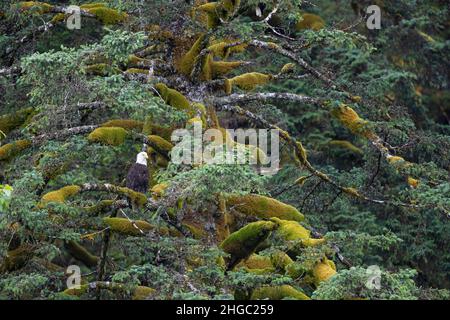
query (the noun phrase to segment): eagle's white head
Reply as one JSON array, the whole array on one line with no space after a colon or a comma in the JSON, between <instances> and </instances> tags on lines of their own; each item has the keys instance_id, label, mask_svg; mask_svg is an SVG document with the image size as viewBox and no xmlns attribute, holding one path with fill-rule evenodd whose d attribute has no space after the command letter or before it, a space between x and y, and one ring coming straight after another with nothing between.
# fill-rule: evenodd
<instances>
[{"instance_id":1,"label":"eagle's white head","mask_svg":"<svg viewBox=\"0 0 450 320\"><path fill-rule=\"evenodd\" d=\"M148 156L146 152L140 152L137 156L137 158L136 163L141 164L147 166L147 162Z\"/></svg>"}]
</instances>

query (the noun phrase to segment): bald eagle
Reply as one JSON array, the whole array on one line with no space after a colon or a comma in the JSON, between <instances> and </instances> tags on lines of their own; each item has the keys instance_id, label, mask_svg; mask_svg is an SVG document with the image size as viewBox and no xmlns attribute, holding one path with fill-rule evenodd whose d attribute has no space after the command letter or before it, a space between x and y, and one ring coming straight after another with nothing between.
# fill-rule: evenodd
<instances>
[{"instance_id":1,"label":"bald eagle","mask_svg":"<svg viewBox=\"0 0 450 320\"><path fill-rule=\"evenodd\" d=\"M143 193L147 192L149 184L149 178L147 166L147 162L148 156L146 152L140 152L137 156L136 163L133 164L129 170L126 179L126 187L135 191Z\"/></svg>"}]
</instances>

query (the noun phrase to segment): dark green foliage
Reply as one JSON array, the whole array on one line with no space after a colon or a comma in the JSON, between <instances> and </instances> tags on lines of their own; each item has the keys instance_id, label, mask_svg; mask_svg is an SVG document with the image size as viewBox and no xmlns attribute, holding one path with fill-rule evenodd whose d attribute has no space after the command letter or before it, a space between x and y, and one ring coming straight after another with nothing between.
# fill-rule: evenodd
<instances>
[{"instance_id":1,"label":"dark green foliage","mask_svg":"<svg viewBox=\"0 0 450 320\"><path fill-rule=\"evenodd\" d=\"M67 30L64 21L55 22L45 33L36 28L53 19L55 12L40 12L39 7L21 11L8 0L0 3L0 116L31 108L34 112L0 134L0 147L18 140L31 140L31 145L6 161L0 161L0 299L132 299L138 285L156 289L144 299L250 299L255 288L288 285L314 299L450 299L450 182L450 80L449 8L444 1L378 1L382 7L382 30L368 30L363 22L354 24L371 1L328 1L282 1L272 19L265 21L276 0L243 0L232 14L223 8L214 28L205 24L205 17L193 14L190 2L116 0L108 2L109 8L130 13L126 21L104 27L98 18L82 17L82 30ZM235 103L283 129L303 143L311 166L297 164L290 145L281 140L282 168L272 177L262 176L253 165L174 164L156 148L148 148L151 185L146 195L147 207L123 206L129 196L104 190L111 185L123 187L128 169L143 148L144 138L150 134L168 139L173 130L191 126L193 116L203 119L205 127L260 128L260 122L222 110L213 113L215 98L224 96L224 75L207 84L196 78L210 66L233 61L247 62L225 75L227 79L253 72L274 75L269 83L251 89L234 85L233 94L280 92L311 96L321 101L316 105L280 100L254 100ZM311 240L326 239L314 247L299 241L285 241L273 234L251 251L266 259L282 252L287 263L268 270L247 268L243 262L225 273L228 256L219 246L228 235L259 219L222 201L227 194L260 194L293 206L305 216L302 226L311 231ZM279 47L260 48L250 45L221 59L206 50L194 58L192 74L179 74L177 64L201 34L200 52L214 41L242 41L262 40L276 43ZM143 132L128 130L124 144L113 146L87 141L91 129L76 134L74 128L97 126L116 119L136 120L143 124ZM69 265L81 266L83 284L110 281L115 287L68 294L66 269ZM102 218L110 216L149 223L149 232L132 236L110 231ZM154 86L160 82L184 95L183 103L197 114L193 115L166 104ZM365 120L362 133L330 114L345 104ZM60 203L42 203L43 195L72 184L84 189ZM319 15L325 22L324 29L304 29L295 27L306 13ZM311 66L307 69L298 64L284 75L279 73L284 65L295 62L276 50L285 49ZM380 290L367 288L368 266L380 266ZM315 268L322 263L333 276L319 284ZM94 266L72 250L74 246L100 264ZM397 163L388 161L392 155L406 159ZM197 102L205 105L207 112L193 107ZM161 195L150 188L160 182ZM316 169L326 174L332 183L317 174ZM325 83L323 77L330 78L335 87ZM380 139L385 149L376 146ZM61 5L60 0L47 3ZM255 14L257 5L262 15Z\"/></svg>"}]
</instances>

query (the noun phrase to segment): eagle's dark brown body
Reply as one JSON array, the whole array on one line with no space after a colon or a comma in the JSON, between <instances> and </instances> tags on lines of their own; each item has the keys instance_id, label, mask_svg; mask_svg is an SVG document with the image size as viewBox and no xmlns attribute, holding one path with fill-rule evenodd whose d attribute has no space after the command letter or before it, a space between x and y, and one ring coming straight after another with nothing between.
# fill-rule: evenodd
<instances>
[{"instance_id":1,"label":"eagle's dark brown body","mask_svg":"<svg viewBox=\"0 0 450 320\"><path fill-rule=\"evenodd\" d=\"M134 163L131 167L127 175L126 180L126 187L135 191L143 193L147 192L149 184L149 180L148 169L145 165L138 163Z\"/></svg>"}]
</instances>

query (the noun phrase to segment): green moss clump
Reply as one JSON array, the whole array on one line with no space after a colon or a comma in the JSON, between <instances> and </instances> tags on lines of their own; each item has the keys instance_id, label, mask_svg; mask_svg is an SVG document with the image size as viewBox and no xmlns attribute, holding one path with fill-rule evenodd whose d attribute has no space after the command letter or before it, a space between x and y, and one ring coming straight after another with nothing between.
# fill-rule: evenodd
<instances>
[{"instance_id":1,"label":"green moss clump","mask_svg":"<svg viewBox=\"0 0 450 320\"><path fill-rule=\"evenodd\" d=\"M156 290L152 288L144 286L138 286L134 291L133 293L132 300L144 300L156 292Z\"/></svg>"},{"instance_id":2,"label":"green moss clump","mask_svg":"<svg viewBox=\"0 0 450 320\"><path fill-rule=\"evenodd\" d=\"M209 2L196 7L195 10L198 11L205 13L207 16L207 27L210 29L217 27L220 23L220 2Z\"/></svg>"},{"instance_id":3,"label":"green moss clump","mask_svg":"<svg viewBox=\"0 0 450 320\"><path fill-rule=\"evenodd\" d=\"M36 9L39 14L43 14L51 12L53 8L53 6L47 3L34 1L27 1L25 2L18 2L17 6L21 11L34 10Z\"/></svg>"},{"instance_id":4,"label":"green moss clump","mask_svg":"<svg viewBox=\"0 0 450 320\"><path fill-rule=\"evenodd\" d=\"M337 273L335 264L331 261L329 260L325 257L315 265L312 271L312 272L314 279L314 284L317 286L322 282L326 281Z\"/></svg>"},{"instance_id":5,"label":"green moss clump","mask_svg":"<svg viewBox=\"0 0 450 320\"><path fill-rule=\"evenodd\" d=\"M168 88L165 84L161 83L159 83L155 85L155 86L165 103L179 110L186 111L184 112L190 113L192 110L190 103L185 96L176 90L174 89Z\"/></svg>"},{"instance_id":6,"label":"green moss clump","mask_svg":"<svg viewBox=\"0 0 450 320\"><path fill-rule=\"evenodd\" d=\"M203 34L199 36L199 37L195 42L189 51L182 57L178 66L179 71L186 76L188 76L191 74L195 61L197 57L200 53L202 49L202 47L201 46L205 38L205 34Z\"/></svg>"},{"instance_id":7,"label":"green moss clump","mask_svg":"<svg viewBox=\"0 0 450 320\"><path fill-rule=\"evenodd\" d=\"M310 231L305 228L295 221L290 221L282 220L275 217L270 220L277 223L279 227L275 234L285 241L291 241L300 242L301 245L306 247L309 246L316 246L325 243L325 239L321 238L322 239L312 239L310 236Z\"/></svg>"},{"instance_id":8,"label":"green moss clump","mask_svg":"<svg viewBox=\"0 0 450 320\"><path fill-rule=\"evenodd\" d=\"M280 74L288 74L294 71L296 67L296 64L294 63L289 63L285 64L282 68L280 72Z\"/></svg>"},{"instance_id":9,"label":"green moss clump","mask_svg":"<svg viewBox=\"0 0 450 320\"><path fill-rule=\"evenodd\" d=\"M51 21L54 24L64 21L66 19L66 15L63 13L56 13L58 14L54 15Z\"/></svg>"},{"instance_id":10,"label":"green moss clump","mask_svg":"<svg viewBox=\"0 0 450 320\"><path fill-rule=\"evenodd\" d=\"M289 299L304 300L310 300L310 298L302 292L296 289L289 285L282 285L280 286L263 286L254 290L251 296L251 300L260 300L264 299L275 300Z\"/></svg>"},{"instance_id":11,"label":"green moss clump","mask_svg":"<svg viewBox=\"0 0 450 320\"><path fill-rule=\"evenodd\" d=\"M207 27L211 29L216 27L221 24L221 19L226 19L230 17L240 5L240 0L221 0L223 1L210 2L200 5L195 8L195 11L199 11L205 13L207 16Z\"/></svg>"},{"instance_id":12,"label":"green moss clump","mask_svg":"<svg viewBox=\"0 0 450 320\"><path fill-rule=\"evenodd\" d=\"M199 223L194 222L190 221L183 221L182 224L192 235L194 239L202 239L206 237L207 237L208 234L206 232Z\"/></svg>"},{"instance_id":13,"label":"green moss clump","mask_svg":"<svg viewBox=\"0 0 450 320\"><path fill-rule=\"evenodd\" d=\"M228 14L232 14L235 10L239 8L241 1L242 0L222 0L221 3L223 7L227 12Z\"/></svg>"},{"instance_id":14,"label":"green moss clump","mask_svg":"<svg viewBox=\"0 0 450 320\"><path fill-rule=\"evenodd\" d=\"M66 186L58 190L54 191L52 191L44 195L41 200L42 203L47 203L51 202L64 203L68 197L69 197L73 196L77 194L81 191L81 187L76 185L69 185L71 186Z\"/></svg>"},{"instance_id":15,"label":"green moss clump","mask_svg":"<svg viewBox=\"0 0 450 320\"><path fill-rule=\"evenodd\" d=\"M169 153L172 149L173 148L173 144L159 136L155 135L150 135L147 137L150 142L156 147L158 152L161 151L165 153Z\"/></svg>"},{"instance_id":16,"label":"green moss clump","mask_svg":"<svg viewBox=\"0 0 450 320\"><path fill-rule=\"evenodd\" d=\"M85 285L80 285L80 287L78 288L69 288L63 291L63 293L68 295L75 296L79 297L85 294L89 291L89 285L87 284L83 284Z\"/></svg>"},{"instance_id":17,"label":"green moss clump","mask_svg":"<svg viewBox=\"0 0 450 320\"><path fill-rule=\"evenodd\" d=\"M325 22L320 16L313 14L308 13L304 13L303 15L302 13L302 20L301 20L296 24L295 28L298 32L299 31L307 29L316 30L316 31L321 29L325 27Z\"/></svg>"},{"instance_id":18,"label":"green moss clump","mask_svg":"<svg viewBox=\"0 0 450 320\"><path fill-rule=\"evenodd\" d=\"M140 220L136 220L132 222L125 218L114 218L106 217L108 218L103 218L103 222L110 227L111 230L118 233L126 235L137 236L143 236L140 230L141 230L145 233L155 229L155 226L152 225L145 221ZM135 224L139 229L137 229L134 225Z\"/></svg>"},{"instance_id":19,"label":"green moss clump","mask_svg":"<svg viewBox=\"0 0 450 320\"><path fill-rule=\"evenodd\" d=\"M225 92L231 95L233 86L236 86L243 90L252 90L259 85L263 85L268 83L272 78L272 76L256 72L251 72L253 73L248 73L240 75L230 79L225 79Z\"/></svg>"},{"instance_id":20,"label":"green moss clump","mask_svg":"<svg viewBox=\"0 0 450 320\"><path fill-rule=\"evenodd\" d=\"M0 116L0 131L6 134L19 127L24 124L29 117L29 116L33 114L34 110L33 108L26 108L18 111L14 113Z\"/></svg>"},{"instance_id":21,"label":"green moss clump","mask_svg":"<svg viewBox=\"0 0 450 320\"><path fill-rule=\"evenodd\" d=\"M128 15L124 12L120 12L117 10L106 7L104 3L93 3L95 4L81 5L80 8L90 13L95 15L97 19L99 19L103 24L108 25L112 25L124 22L128 19Z\"/></svg>"},{"instance_id":22,"label":"green moss clump","mask_svg":"<svg viewBox=\"0 0 450 320\"><path fill-rule=\"evenodd\" d=\"M217 42L213 44L208 47L208 50L213 53L214 57L219 57L223 59L227 59L230 55L230 54L243 52L247 48L248 44L242 44L230 46L234 41L232 41L226 40L228 41L223 41Z\"/></svg>"},{"instance_id":23,"label":"green moss clump","mask_svg":"<svg viewBox=\"0 0 450 320\"><path fill-rule=\"evenodd\" d=\"M128 66L131 67L131 66L135 67L150 66L151 64L151 60L143 58L141 58L135 55L130 55L128 61ZM148 74L148 69L147 72Z\"/></svg>"},{"instance_id":24,"label":"green moss clump","mask_svg":"<svg viewBox=\"0 0 450 320\"><path fill-rule=\"evenodd\" d=\"M98 142L113 146L118 146L124 143L128 133L124 128L118 127L102 127L96 129L88 135L88 140L91 142Z\"/></svg>"},{"instance_id":25,"label":"green moss clump","mask_svg":"<svg viewBox=\"0 0 450 320\"><path fill-rule=\"evenodd\" d=\"M201 79L205 81L209 81L217 78L224 75L237 68L245 63L242 61L214 61L212 54L208 54L204 62L202 70L202 74Z\"/></svg>"},{"instance_id":26,"label":"green moss clump","mask_svg":"<svg viewBox=\"0 0 450 320\"><path fill-rule=\"evenodd\" d=\"M368 138L372 137L373 133L367 128L368 121L364 120L350 107L344 104L342 104L330 112L336 118L347 128L354 134L360 135Z\"/></svg>"},{"instance_id":27,"label":"green moss clump","mask_svg":"<svg viewBox=\"0 0 450 320\"><path fill-rule=\"evenodd\" d=\"M144 193L137 192L128 188L124 187L118 187L116 191L118 193L127 196L132 202L134 204L139 207L143 207L147 202L147 198Z\"/></svg>"},{"instance_id":28,"label":"green moss clump","mask_svg":"<svg viewBox=\"0 0 450 320\"><path fill-rule=\"evenodd\" d=\"M125 73L132 74L142 74L147 75L149 74L149 70L145 69L137 68L130 68L126 70Z\"/></svg>"},{"instance_id":29,"label":"green moss clump","mask_svg":"<svg viewBox=\"0 0 450 320\"><path fill-rule=\"evenodd\" d=\"M81 245L75 241L70 240L65 243L65 247L69 252L75 259L79 260L89 267L93 267L97 265L98 261L99 258L97 256L93 255L85 248Z\"/></svg>"},{"instance_id":30,"label":"green moss clump","mask_svg":"<svg viewBox=\"0 0 450 320\"><path fill-rule=\"evenodd\" d=\"M271 262L274 267L278 270L286 271L289 266L294 262L290 257L289 255L284 252L280 250L277 250L271 254L270 257Z\"/></svg>"},{"instance_id":31,"label":"green moss clump","mask_svg":"<svg viewBox=\"0 0 450 320\"><path fill-rule=\"evenodd\" d=\"M101 127L118 127L122 128L126 130L133 130L142 131L142 130L144 123L141 121L126 119L114 119L116 120L111 120L107 122L102 124Z\"/></svg>"},{"instance_id":32,"label":"green moss clump","mask_svg":"<svg viewBox=\"0 0 450 320\"><path fill-rule=\"evenodd\" d=\"M157 199L161 198L164 194L165 190L170 186L166 183L160 183L152 187L151 192L152 192L152 196L156 199Z\"/></svg>"},{"instance_id":33,"label":"green moss clump","mask_svg":"<svg viewBox=\"0 0 450 320\"><path fill-rule=\"evenodd\" d=\"M3 259L3 263L0 267L0 272L10 272L22 268L33 256L34 250L31 245L24 244L16 249L8 251L6 255Z\"/></svg>"},{"instance_id":34,"label":"green moss clump","mask_svg":"<svg viewBox=\"0 0 450 320\"><path fill-rule=\"evenodd\" d=\"M28 148L32 145L31 141L27 140L20 140L4 145L0 147L0 161L7 160L11 159L17 155L22 151Z\"/></svg>"},{"instance_id":35,"label":"green moss clump","mask_svg":"<svg viewBox=\"0 0 450 320\"><path fill-rule=\"evenodd\" d=\"M97 282L92 288L94 292L97 287L102 289L107 290L118 293L127 293L127 288L123 284L104 282ZM144 300L157 291L155 289L144 286L137 286L132 292L132 300ZM79 297L83 296L91 291L91 286L88 284L84 284L77 288L73 288L67 289L63 292L64 294Z\"/></svg>"},{"instance_id":36,"label":"green moss clump","mask_svg":"<svg viewBox=\"0 0 450 320\"><path fill-rule=\"evenodd\" d=\"M84 70L87 75L91 75L104 76L108 75L108 65L105 63L99 63L95 64L89 65L84 68Z\"/></svg>"},{"instance_id":37,"label":"green moss clump","mask_svg":"<svg viewBox=\"0 0 450 320\"><path fill-rule=\"evenodd\" d=\"M304 220L304 216L295 207L281 202L275 199L264 196L253 194L247 195L227 195L227 204L233 206L235 210L247 215L251 215L267 219L275 217L285 220L301 221Z\"/></svg>"},{"instance_id":38,"label":"green moss clump","mask_svg":"<svg viewBox=\"0 0 450 320\"><path fill-rule=\"evenodd\" d=\"M263 256L256 254L252 254L251 256L246 259L246 260L241 262L236 266L237 268L241 267L245 267L249 269L250 270L254 269L263 270L267 270L274 271L274 267L271 261L271 258L267 256Z\"/></svg>"},{"instance_id":39,"label":"green moss clump","mask_svg":"<svg viewBox=\"0 0 450 320\"><path fill-rule=\"evenodd\" d=\"M220 246L224 251L230 255L228 259L228 268L231 269L243 259L247 258L253 253L260 243L267 239L273 230L277 228L276 224L270 221L260 221L251 223L231 234L222 242Z\"/></svg>"},{"instance_id":40,"label":"green moss clump","mask_svg":"<svg viewBox=\"0 0 450 320\"><path fill-rule=\"evenodd\" d=\"M291 221L283 220L275 217L270 220L280 225L276 232L276 234L286 241L292 241L306 239L310 238L310 231L305 228L295 221Z\"/></svg>"}]
</instances>

